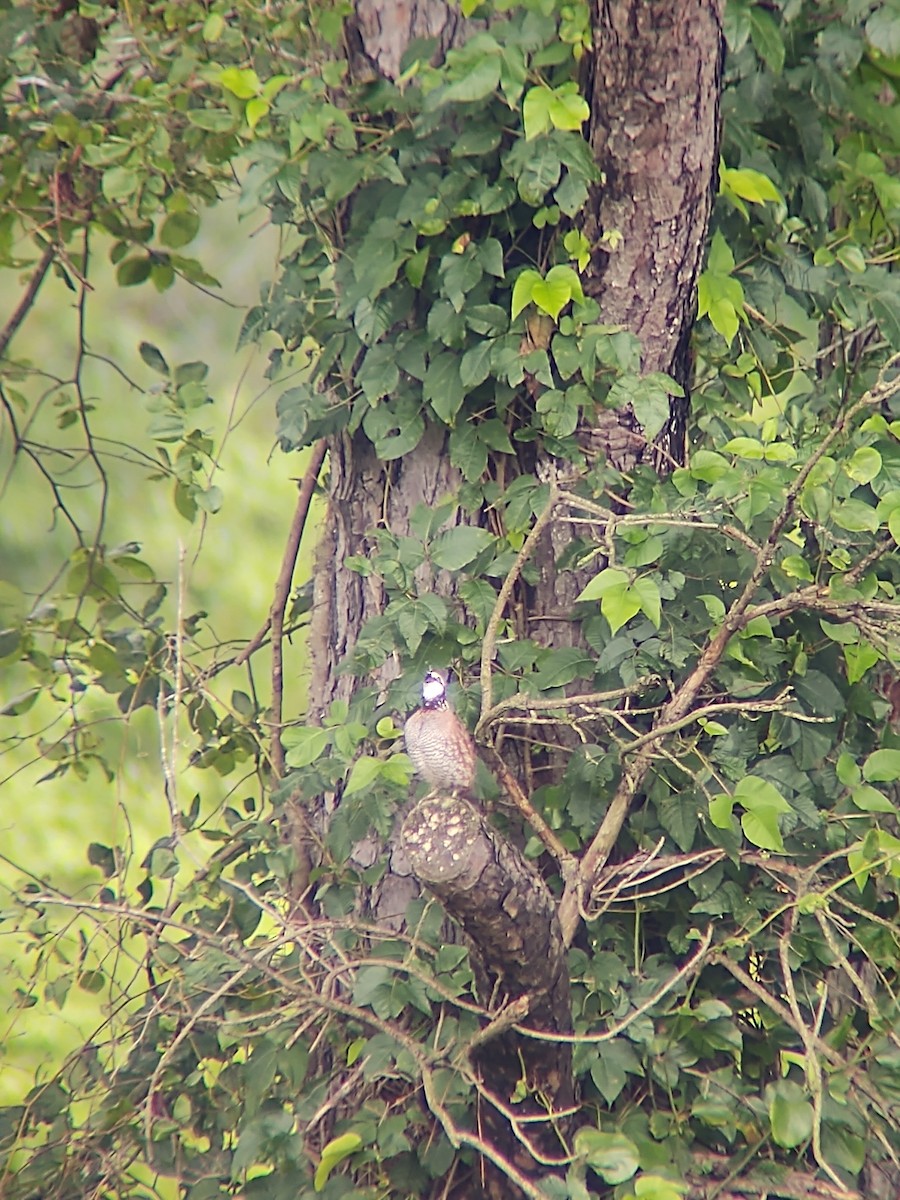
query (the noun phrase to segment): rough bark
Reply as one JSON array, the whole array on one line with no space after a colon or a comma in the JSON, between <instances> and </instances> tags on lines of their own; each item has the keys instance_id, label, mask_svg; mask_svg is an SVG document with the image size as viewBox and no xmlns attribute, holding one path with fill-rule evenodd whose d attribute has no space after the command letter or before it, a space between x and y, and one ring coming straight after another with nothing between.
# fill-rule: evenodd
<instances>
[{"instance_id":1,"label":"rough bark","mask_svg":"<svg viewBox=\"0 0 900 1200\"><path fill-rule=\"evenodd\" d=\"M402 829L402 844L414 873L441 901L445 910L463 928L477 954L481 1000L495 1009L523 1001L518 1022L548 1033L571 1033L571 1023L566 952L557 918L555 900L533 866L466 800L449 795L436 795L423 800L408 814ZM529 1092L554 1097L557 1109L568 1106L572 1098L571 1054L569 1046L537 1041L531 1045L527 1063ZM489 1089L503 1098L512 1095L522 1075L521 1040L507 1031L486 1044L491 1070ZM549 1148L559 1141L551 1130Z\"/></svg>"},{"instance_id":2,"label":"rough bark","mask_svg":"<svg viewBox=\"0 0 900 1200\"><path fill-rule=\"evenodd\" d=\"M695 288L718 177L719 98L724 50L721 0L597 0L589 88L592 150L605 178L597 189L595 207L584 230L596 247L585 291L599 300L603 322L624 325L641 339L643 370L669 372L686 391L690 383L689 339L696 307ZM603 414L602 434L611 460L625 468L648 456L640 440L628 437L628 425L617 412ZM677 406L664 448L671 462L683 459L684 404ZM604 235L618 239L613 250Z\"/></svg>"},{"instance_id":3,"label":"rough bark","mask_svg":"<svg viewBox=\"0 0 900 1200\"><path fill-rule=\"evenodd\" d=\"M624 326L641 340L643 372L667 372L684 388L685 398L671 400L669 423L654 445L649 445L630 410L596 412L592 428L581 431L581 442L590 460L606 461L625 473L646 461L666 471L684 459L684 431L691 374L690 335L696 308L696 288L718 176L719 101L724 53L721 0L597 0L594 9L594 52L588 60L587 95L591 108L590 143L604 177L594 193L583 231L595 248L584 289L600 303L602 323ZM524 633L543 645L559 647L578 641L570 617L574 601L588 579L577 571L558 572L555 565L573 540L571 527L557 523L548 530L537 559L541 576L524 608L535 615ZM553 776L556 756L550 754L545 767Z\"/></svg>"},{"instance_id":4,"label":"rough bark","mask_svg":"<svg viewBox=\"0 0 900 1200\"><path fill-rule=\"evenodd\" d=\"M716 163L716 106L721 38L718 5L713 1L623 2L600 8L592 82L593 143L608 178L609 195L600 190L591 235L616 227L625 239L616 255L596 252L588 289L601 301L604 322L624 324L646 339L644 367L688 378L685 351ZM552 896L530 866L466 802L441 797L414 808L372 907L377 916L396 921L419 881L436 894L468 935L483 967L483 993L500 991L513 1003L527 998L527 1024L559 1033L569 1030L570 1010L564 952ZM371 555L379 527L404 537L416 505L434 505L461 483L449 464L443 430L431 427L414 453L388 465L379 462L365 437L340 435L330 445L329 505L316 570L309 646L311 661L310 716L322 714L333 699L350 697L355 680L338 672L366 621L383 613L384 597L377 577L364 578L343 566L348 555ZM396 76L411 39L434 37L438 55L462 38L465 28L455 4L358 0L348 39L354 73ZM557 1111L572 1100L570 1046L522 1039L509 1028L483 1044L475 1059L495 1095L509 1098L522 1076ZM580 582L556 569L556 557L570 536L562 526L545 537L539 559L540 583L519 599L519 636L554 645L572 644L570 613ZM523 1159L523 1144L493 1109L490 1136L512 1162ZM416 582L421 594L431 589L453 598L454 579L422 569ZM550 1124L527 1125L538 1149L559 1152L559 1142ZM369 679L382 687L399 673L399 664L389 660ZM622 436L629 445L646 448L626 423ZM357 851L368 858L382 851L368 842Z\"/></svg>"}]
</instances>

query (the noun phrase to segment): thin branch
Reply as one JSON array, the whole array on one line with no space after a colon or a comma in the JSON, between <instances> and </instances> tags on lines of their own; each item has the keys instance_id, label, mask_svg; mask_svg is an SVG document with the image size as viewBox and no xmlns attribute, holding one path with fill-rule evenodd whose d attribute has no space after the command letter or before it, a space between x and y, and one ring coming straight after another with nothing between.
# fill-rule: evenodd
<instances>
[{"instance_id":1,"label":"thin branch","mask_svg":"<svg viewBox=\"0 0 900 1200\"><path fill-rule=\"evenodd\" d=\"M438 1098L432 1073L424 1064L420 1064L425 1099L429 1109L439 1122L452 1146L457 1149L464 1145L472 1147L483 1157L494 1164L508 1179L519 1187L530 1200L546 1200L545 1193L533 1183L510 1162L489 1142L463 1129L456 1125L446 1108Z\"/></svg>"},{"instance_id":2,"label":"thin branch","mask_svg":"<svg viewBox=\"0 0 900 1200\"><path fill-rule=\"evenodd\" d=\"M291 525L268 619L251 641L236 658L236 664L243 664L264 641L268 632L272 631L272 725L271 763L275 778L282 778L285 768L284 751L281 741L283 706L283 660L284 618L301 541L308 517L311 501L327 449L326 439L320 439L312 448L311 456L299 489L297 504Z\"/></svg>"},{"instance_id":3,"label":"thin branch","mask_svg":"<svg viewBox=\"0 0 900 1200\"><path fill-rule=\"evenodd\" d=\"M515 585L537 542L553 515L559 493L557 483L552 480L546 506L535 522L500 589L492 612L488 621L483 642L480 669L480 676L482 697L481 708L482 715L475 729L476 738L483 727L484 720L492 705L492 666L500 622Z\"/></svg>"},{"instance_id":4,"label":"thin branch","mask_svg":"<svg viewBox=\"0 0 900 1200\"><path fill-rule=\"evenodd\" d=\"M284 614L300 544L305 527L312 495L327 448L324 438L313 447L312 455L299 489L297 504L288 537L269 615L261 628L234 660L234 665L242 665L262 646L272 626L272 614L278 609Z\"/></svg>"},{"instance_id":5,"label":"thin branch","mask_svg":"<svg viewBox=\"0 0 900 1200\"><path fill-rule=\"evenodd\" d=\"M842 414L801 469L786 494L784 502L756 556L756 562L744 587L729 609L719 627L709 638L695 667L679 689L661 709L654 725L655 729L675 722L688 714L698 695L720 663L730 639L752 619L751 601L772 564L780 537L793 512L800 493L815 466L861 412L882 402L900 390L900 377L887 381L887 372L895 368L900 358L897 353L883 367L876 385ZM648 743L624 763L620 782L598 831L583 856L578 870L566 886L559 911L564 940L570 945L583 907L583 896L611 852L625 821L633 799L645 778L654 758L653 746Z\"/></svg>"},{"instance_id":6,"label":"thin branch","mask_svg":"<svg viewBox=\"0 0 900 1200\"><path fill-rule=\"evenodd\" d=\"M0 359L3 358L12 339L33 305L41 285L56 254L56 246L50 242L46 247L36 267L16 308L0 332Z\"/></svg>"}]
</instances>

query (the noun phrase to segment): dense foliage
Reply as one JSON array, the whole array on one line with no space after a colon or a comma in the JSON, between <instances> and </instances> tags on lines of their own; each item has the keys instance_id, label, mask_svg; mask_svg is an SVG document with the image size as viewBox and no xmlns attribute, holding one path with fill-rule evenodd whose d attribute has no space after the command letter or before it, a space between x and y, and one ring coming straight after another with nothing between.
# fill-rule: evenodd
<instances>
[{"instance_id":1,"label":"dense foliage","mask_svg":"<svg viewBox=\"0 0 900 1200\"><path fill-rule=\"evenodd\" d=\"M2 259L33 282L4 337L0 381L12 455L31 458L72 538L69 560L4 590L0 661L12 687L0 732L45 763L45 788L112 773L91 728L98 715L158 711L162 737L184 721L193 762L234 784L234 802L213 820L202 797L179 804L176 756L164 753L172 831L133 857L95 837L85 851L100 877L93 894L66 898L42 880L22 883L2 914L47 956L21 1003L65 1006L71 985L103 996L106 1019L80 1052L0 1116L4 1196L430 1195L464 1180L470 1163L489 1160L533 1195L669 1200L738 1178L779 1195L872 1195L900 1160L898 989L897 543L900 539L900 415L891 349L900 345L896 252L900 13L891 4L730 3L720 192L699 299L687 463L621 474L583 448L596 411L630 405L648 441L665 427L674 380L640 373L640 348L583 290L591 252L578 221L599 174L586 149L579 65L591 42L587 7L537 1L476 11L491 21L437 67L414 45L398 81L352 79L341 51L342 6L188 4L3 9ZM52 265L84 304L94 250L113 257L120 286L214 285L215 266L185 256L207 206L229 185L283 229L282 271L248 312L241 337L270 345L280 447L292 453L341 430L367 437L385 463L414 455L428 427L445 427L459 492L412 514L409 532L378 529L378 552L347 563L383 590L384 605L342 666L360 685L320 723L280 728L280 695L261 705L252 678L225 702L210 682L235 656L209 644L203 613L165 623L166 587L136 548L104 545L106 451L93 435L94 410L114 401L15 359L13 337ZM562 895L571 853L621 860L560 914L577 931L570 954L578 1108L541 1185L501 1157L480 1131L479 1105L503 1112L527 1148L534 1140L515 1114L528 1089L496 1097L473 1065L493 1010L435 900L415 899L399 930L360 919L360 895L379 884L387 864L359 847L390 834L410 791L410 762L393 747L425 664L450 662L466 682L458 703L485 744L530 742L537 822L523 841L551 887ZM170 484L179 520L219 517L203 363L169 364L148 335L141 354L161 379L145 454L151 481ZM582 639L557 649L520 637L507 600L533 578L536 535L553 522L576 529L563 566L588 573L575 609ZM56 451L28 434L46 393L98 486L92 511L72 506ZM303 904L296 903L297 854L278 824L285 807L309 813L326 796ZM572 736L565 774L543 782L541 749L559 724ZM91 933L77 962L52 961L72 911ZM403 668L386 696L365 678L394 654ZM418 590L422 569L453 573L453 595ZM518 819L502 808L495 821L515 838Z\"/></svg>"}]
</instances>

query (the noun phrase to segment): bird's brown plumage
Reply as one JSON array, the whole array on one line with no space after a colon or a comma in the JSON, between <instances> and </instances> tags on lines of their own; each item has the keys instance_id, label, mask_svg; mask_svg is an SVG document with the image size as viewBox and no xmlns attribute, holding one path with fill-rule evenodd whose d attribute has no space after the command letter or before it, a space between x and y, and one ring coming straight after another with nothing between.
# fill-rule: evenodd
<instances>
[{"instance_id":1,"label":"bird's brown plumage","mask_svg":"<svg viewBox=\"0 0 900 1200\"><path fill-rule=\"evenodd\" d=\"M428 670L423 683L423 704L407 720L404 727L406 750L418 774L435 788L470 791L475 781L476 753L473 737L447 701L445 679L439 672Z\"/></svg>"}]
</instances>

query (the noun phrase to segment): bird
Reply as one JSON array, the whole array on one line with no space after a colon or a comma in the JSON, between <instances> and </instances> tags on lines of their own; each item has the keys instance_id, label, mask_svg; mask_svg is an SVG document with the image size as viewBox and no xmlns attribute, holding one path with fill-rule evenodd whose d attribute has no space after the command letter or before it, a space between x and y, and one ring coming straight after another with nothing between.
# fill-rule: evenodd
<instances>
[{"instance_id":1,"label":"bird","mask_svg":"<svg viewBox=\"0 0 900 1200\"><path fill-rule=\"evenodd\" d=\"M446 692L447 681L445 673L428 668L424 676L422 687L422 705L405 721L404 732L406 750L417 774L437 789L452 791L471 791L475 778L477 756L474 742L470 733L450 704Z\"/></svg>"}]
</instances>

